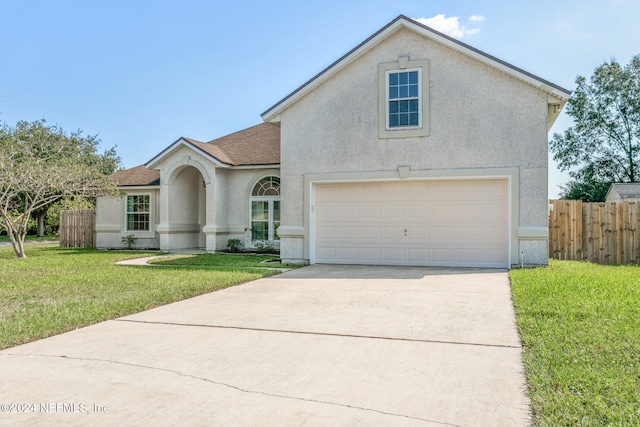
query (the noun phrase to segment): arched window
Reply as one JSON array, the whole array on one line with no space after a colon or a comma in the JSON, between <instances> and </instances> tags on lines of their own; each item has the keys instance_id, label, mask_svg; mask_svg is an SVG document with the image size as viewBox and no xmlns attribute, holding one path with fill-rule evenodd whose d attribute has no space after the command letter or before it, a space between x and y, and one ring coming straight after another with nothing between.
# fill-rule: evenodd
<instances>
[{"instance_id":1,"label":"arched window","mask_svg":"<svg viewBox=\"0 0 640 427\"><path fill-rule=\"evenodd\" d=\"M250 211L251 224L250 224L252 240L257 241L262 241L266 240L279 241L277 230L280 224L280 178L276 176L270 176L260 179L255 185L251 194L251 213Z\"/></svg>"}]
</instances>

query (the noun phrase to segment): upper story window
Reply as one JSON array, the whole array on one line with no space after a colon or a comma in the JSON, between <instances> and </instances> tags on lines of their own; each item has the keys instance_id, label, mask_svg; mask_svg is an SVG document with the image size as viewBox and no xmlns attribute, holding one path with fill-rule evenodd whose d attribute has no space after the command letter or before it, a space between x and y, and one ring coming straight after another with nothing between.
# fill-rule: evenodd
<instances>
[{"instance_id":1,"label":"upper story window","mask_svg":"<svg viewBox=\"0 0 640 427\"><path fill-rule=\"evenodd\" d=\"M408 71L390 71L386 73L388 85L388 128L409 127L419 127L421 123L420 106L420 69Z\"/></svg>"},{"instance_id":2,"label":"upper story window","mask_svg":"<svg viewBox=\"0 0 640 427\"><path fill-rule=\"evenodd\" d=\"M128 195L126 203L126 231L150 231L150 195Z\"/></svg>"},{"instance_id":3,"label":"upper story window","mask_svg":"<svg viewBox=\"0 0 640 427\"><path fill-rule=\"evenodd\" d=\"M412 60L407 56L400 56L396 62L379 64L378 68L379 84L379 138L401 138L429 136L429 60Z\"/></svg>"}]
</instances>

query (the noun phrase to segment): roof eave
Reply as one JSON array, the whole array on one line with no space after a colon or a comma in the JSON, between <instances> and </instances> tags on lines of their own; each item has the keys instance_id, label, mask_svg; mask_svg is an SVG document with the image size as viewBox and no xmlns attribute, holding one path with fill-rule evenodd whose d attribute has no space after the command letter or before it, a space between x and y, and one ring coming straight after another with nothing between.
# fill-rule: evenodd
<instances>
[{"instance_id":1,"label":"roof eave","mask_svg":"<svg viewBox=\"0 0 640 427\"><path fill-rule=\"evenodd\" d=\"M117 185L118 190L142 190L157 189L161 188L159 184L153 184L143 185L137 184L139 185Z\"/></svg>"},{"instance_id":2,"label":"roof eave","mask_svg":"<svg viewBox=\"0 0 640 427\"><path fill-rule=\"evenodd\" d=\"M276 123L280 122L280 114L291 105L340 70L365 53L388 35L402 27L409 28L430 38L435 41L461 52L490 66L512 75L520 80L532 85L545 92L558 98L564 103L572 95L570 91L486 53L402 15L392 21L333 63L260 115L265 122Z\"/></svg>"},{"instance_id":3,"label":"roof eave","mask_svg":"<svg viewBox=\"0 0 640 427\"><path fill-rule=\"evenodd\" d=\"M223 162L189 141L183 137L181 137L149 161L144 164L149 169L155 169L162 160L174 151L181 146L184 146L195 151L214 163L216 167L227 168L231 168L233 165Z\"/></svg>"},{"instance_id":4,"label":"roof eave","mask_svg":"<svg viewBox=\"0 0 640 427\"><path fill-rule=\"evenodd\" d=\"M273 164L246 164L234 166L233 167L232 169L280 169L280 163L275 163Z\"/></svg>"}]
</instances>

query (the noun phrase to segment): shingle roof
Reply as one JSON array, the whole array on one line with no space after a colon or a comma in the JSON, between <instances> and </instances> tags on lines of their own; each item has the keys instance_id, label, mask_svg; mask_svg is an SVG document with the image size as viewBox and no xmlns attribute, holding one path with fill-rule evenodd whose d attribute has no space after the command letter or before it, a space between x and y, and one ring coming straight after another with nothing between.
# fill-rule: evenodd
<instances>
[{"instance_id":1,"label":"shingle roof","mask_svg":"<svg viewBox=\"0 0 640 427\"><path fill-rule=\"evenodd\" d=\"M120 171L113 174L109 177L119 186L142 186L159 185L160 181L160 170L150 170L145 167L145 165L140 165L133 168Z\"/></svg>"},{"instance_id":2,"label":"shingle roof","mask_svg":"<svg viewBox=\"0 0 640 427\"><path fill-rule=\"evenodd\" d=\"M192 143L213 156L222 162L235 166L248 165L268 165L280 163L280 127L269 123L262 123L248 128L205 143L189 140Z\"/></svg>"},{"instance_id":3,"label":"shingle roof","mask_svg":"<svg viewBox=\"0 0 640 427\"><path fill-rule=\"evenodd\" d=\"M640 183L614 183L610 186L623 198L629 198L631 197L636 198L640 197Z\"/></svg>"},{"instance_id":4,"label":"shingle roof","mask_svg":"<svg viewBox=\"0 0 640 427\"><path fill-rule=\"evenodd\" d=\"M222 163L232 166L243 166L276 165L280 163L280 127L269 123L262 123L207 142L203 142L188 138L181 138L153 159L161 158L172 149L177 142L183 141L195 148L213 157ZM121 171L110 176L119 186L136 186L159 185L161 173L157 170L149 169L144 164L133 168Z\"/></svg>"}]
</instances>

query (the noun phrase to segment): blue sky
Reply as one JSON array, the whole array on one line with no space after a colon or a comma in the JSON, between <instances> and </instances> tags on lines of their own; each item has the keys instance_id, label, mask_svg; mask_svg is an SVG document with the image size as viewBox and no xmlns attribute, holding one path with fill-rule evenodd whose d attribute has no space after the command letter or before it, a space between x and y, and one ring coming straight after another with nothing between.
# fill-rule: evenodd
<instances>
[{"instance_id":1,"label":"blue sky","mask_svg":"<svg viewBox=\"0 0 640 427\"><path fill-rule=\"evenodd\" d=\"M144 163L181 136L207 141L261 122L260 114L398 15L427 19L429 24L477 48L571 90L577 75L591 76L594 68L613 57L625 65L633 55L640 54L640 3L636 0L555 0L519 1L407 0L277 1L140 1L0 0L2 53L0 72L0 119L12 125L19 120L44 119L69 131L78 129L101 138L103 148L116 146L126 168ZM569 179L550 162L550 197L557 197L558 186ZM564 113L551 131L560 132L572 124Z\"/></svg>"}]
</instances>

